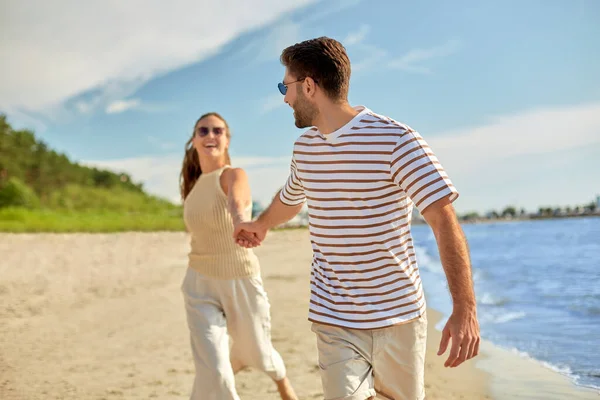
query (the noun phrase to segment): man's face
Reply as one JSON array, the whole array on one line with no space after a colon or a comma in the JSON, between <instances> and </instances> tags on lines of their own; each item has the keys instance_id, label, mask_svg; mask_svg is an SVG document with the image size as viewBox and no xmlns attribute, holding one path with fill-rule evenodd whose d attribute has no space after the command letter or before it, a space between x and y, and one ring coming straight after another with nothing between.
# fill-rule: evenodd
<instances>
[{"instance_id":1,"label":"man's face","mask_svg":"<svg viewBox=\"0 0 600 400\"><path fill-rule=\"evenodd\" d=\"M287 87L287 91L284 98L284 102L288 104L294 111L295 125L299 128L306 128L314 126L314 122L318 113L318 109L315 103L306 97L304 90L304 80L298 81L298 78L291 74L286 70L283 82Z\"/></svg>"}]
</instances>

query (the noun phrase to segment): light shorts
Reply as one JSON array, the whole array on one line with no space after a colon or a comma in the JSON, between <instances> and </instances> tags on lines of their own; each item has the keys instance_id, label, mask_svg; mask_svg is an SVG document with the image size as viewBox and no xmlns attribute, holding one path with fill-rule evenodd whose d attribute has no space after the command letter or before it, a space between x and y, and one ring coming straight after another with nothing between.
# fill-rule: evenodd
<instances>
[{"instance_id":1,"label":"light shorts","mask_svg":"<svg viewBox=\"0 0 600 400\"><path fill-rule=\"evenodd\" d=\"M405 400L421 400L425 398L424 381L424 372L427 330L427 318L425 313L420 317L410 322L373 330L364 330L344 328L321 324L313 323L311 328L317 337L319 364L325 400L363 400L375 396L382 399Z\"/></svg>"}]
</instances>

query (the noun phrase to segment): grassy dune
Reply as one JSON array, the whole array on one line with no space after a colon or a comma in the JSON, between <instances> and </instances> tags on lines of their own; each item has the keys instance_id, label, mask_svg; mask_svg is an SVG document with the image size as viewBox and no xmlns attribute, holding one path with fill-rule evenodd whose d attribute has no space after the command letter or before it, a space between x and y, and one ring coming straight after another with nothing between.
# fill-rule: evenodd
<instances>
[{"instance_id":1,"label":"grassy dune","mask_svg":"<svg viewBox=\"0 0 600 400\"><path fill-rule=\"evenodd\" d=\"M100 233L132 231L181 231L185 229L180 211L161 211L153 213L145 212L128 212L93 210L83 211L53 210L31 210L19 208L1 208L0 213L0 232L12 232L16 233L33 232L55 232L59 233L72 232L87 232Z\"/></svg>"}]
</instances>

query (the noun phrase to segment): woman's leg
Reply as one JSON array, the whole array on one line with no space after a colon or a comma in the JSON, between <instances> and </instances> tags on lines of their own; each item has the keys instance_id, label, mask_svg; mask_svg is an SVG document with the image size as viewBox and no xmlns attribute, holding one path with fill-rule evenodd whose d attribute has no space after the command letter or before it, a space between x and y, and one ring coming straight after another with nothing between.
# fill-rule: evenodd
<instances>
[{"instance_id":1,"label":"woman's leg","mask_svg":"<svg viewBox=\"0 0 600 400\"><path fill-rule=\"evenodd\" d=\"M222 309L210 280L203 277L192 269L188 269L182 287L185 304L188 326L190 330L190 340L196 373L190 400L240 400L235 389L234 373L230 364L229 339L226 320Z\"/></svg>"},{"instance_id":2,"label":"woman's leg","mask_svg":"<svg viewBox=\"0 0 600 400\"><path fill-rule=\"evenodd\" d=\"M231 351L231 363L236 371L245 366L251 367L264 372L275 381L282 399L293 400L297 398L286 374L286 367L280 355L274 348L271 341L271 329L270 306L267 295L263 287L262 280L259 276L232 280L228 296L223 296L224 308L227 315L228 328L233 340Z\"/></svg>"}]
</instances>

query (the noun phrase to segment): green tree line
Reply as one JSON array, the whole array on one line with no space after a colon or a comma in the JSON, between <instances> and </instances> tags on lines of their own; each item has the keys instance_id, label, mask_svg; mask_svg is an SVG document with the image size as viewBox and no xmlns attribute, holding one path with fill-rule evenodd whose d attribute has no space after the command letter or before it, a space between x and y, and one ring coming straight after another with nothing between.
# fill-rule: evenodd
<instances>
[{"instance_id":1,"label":"green tree line","mask_svg":"<svg viewBox=\"0 0 600 400\"><path fill-rule=\"evenodd\" d=\"M0 114L0 208L17 207L29 209L76 210L86 210L137 211L143 212L164 209L176 209L175 205L145 193L141 184L133 182L130 176L96 168L84 166L70 160L66 155L56 152L29 130L17 130L12 128L4 114Z\"/></svg>"}]
</instances>

